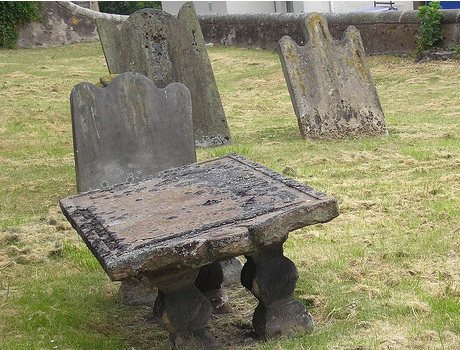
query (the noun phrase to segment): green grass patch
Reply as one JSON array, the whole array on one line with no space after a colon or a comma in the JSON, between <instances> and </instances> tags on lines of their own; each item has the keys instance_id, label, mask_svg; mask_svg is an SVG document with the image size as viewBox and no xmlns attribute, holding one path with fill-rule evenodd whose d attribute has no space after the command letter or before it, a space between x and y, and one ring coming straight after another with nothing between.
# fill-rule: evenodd
<instances>
[{"instance_id":1,"label":"green grass patch","mask_svg":"<svg viewBox=\"0 0 460 350\"><path fill-rule=\"evenodd\" d=\"M277 53L263 50L211 47L209 53L233 140L230 146L197 150L199 161L235 152L335 197L339 201L341 215L329 223L304 228L291 233L285 245L285 255L295 262L300 275L295 295L311 312L317 326L313 334L263 342L244 342L251 329L251 318L256 302L250 294L237 286L228 290L235 315L210 320L210 331L221 339L231 341L236 349L456 349L460 342L460 238L460 123L459 61L450 61L415 64L410 59L388 56L369 56L369 63L385 115L390 136L313 142L301 138ZM96 82L108 72L99 42L53 48L29 50L0 50L0 163L0 349L169 349L168 334L149 320L151 308L122 306L117 295L118 284L111 282L59 211L58 199L76 193L69 97L72 87L82 81Z\"/></svg>"}]
</instances>

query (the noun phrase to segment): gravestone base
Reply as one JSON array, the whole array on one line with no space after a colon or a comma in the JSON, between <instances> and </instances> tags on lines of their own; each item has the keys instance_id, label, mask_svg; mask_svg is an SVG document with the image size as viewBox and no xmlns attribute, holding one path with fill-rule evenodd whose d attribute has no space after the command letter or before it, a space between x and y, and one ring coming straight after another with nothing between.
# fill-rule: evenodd
<instances>
[{"instance_id":1,"label":"gravestone base","mask_svg":"<svg viewBox=\"0 0 460 350\"><path fill-rule=\"evenodd\" d=\"M312 315L308 312L303 304L296 300L292 300L274 307L267 307L260 303L256 308L253 318L253 326L256 333L262 335L263 340L285 336L307 333L312 333L314 326Z\"/></svg>"},{"instance_id":2,"label":"gravestone base","mask_svg":"<svg viewBox=\"0 0 460 350\"><path fill-rule=\"evenodd\" d=\"M171 339L173 345L175 349L182 349L205 350L218 350L222 348L216 338L207 330L203 329L189 333L181 333L174 335Z\"/></svg>"},{"instance_id":3,"label":"gravestone base","mask_svg":"<svg viewBox=\"0 0 460 350\"><path fill-rule=\"evenodd\" d=\"M176 349L193 349L216 350L220 348L217 339L204 329L211 316L212 307L210 302L194 284L200 270L185 269L174 272L162 274L151 273L145 275L154 285L158 286L158 295L154 307L154 315L162 327L169 332L171 341Z\"/></svg>"},{"instance_id":4,"label":"gravestone base","mask_svg":"<svg viewBox=\"0 0 460 350\"><path fill-rule=\"evenodd\" d=\"M242 266L241 261L237 258L233 258L202 267L195 283L204 296L210 301L213 315L232 313L232 308L229 302L228 297L223 287L238 283L240 282L240 277ZM130 306L152 306L156 300L157 294L157 288L150 284L147 278L143 277L137 278L132 277L122 281L119 290L119 296L122 304Z\"/></svg>"}]
</instances>

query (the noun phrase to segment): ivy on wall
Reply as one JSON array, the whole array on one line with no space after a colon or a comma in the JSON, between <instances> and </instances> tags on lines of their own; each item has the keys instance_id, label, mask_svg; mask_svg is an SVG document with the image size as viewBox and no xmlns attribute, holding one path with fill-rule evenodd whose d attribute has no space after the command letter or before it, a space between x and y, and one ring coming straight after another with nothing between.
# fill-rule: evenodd
<instances>
[{"instance_id":1,"label":"ivy on wall","mask_svg":"<svg viewBox=\"0 0 460 350\"><path fill-rule=\"evenodd\" d=\"M445 16L438 11L442 9L441 5L439 1L431 1L428 5L424 6L420 6L418 9L417 18L419 18L421 22L421 28L422 34L419 38L419 44L416 51L421 52L431 51L436 49L445 37L444 37L441 26L441 19Z\"/></svg>"},{"instance_id":2,"label":"ivy on wall","mask_svg":"<svg viewBox=\"0 0 460 350\"><path fill-rule=\"evenodd\" d=\"M0 1L0 46L11 49L14 48L19 36L19 29L24 25L30 21L37 20L42 20L42 18L39 14L38 9L38 3L34 1Z\"/></svg>"}]
</instances>

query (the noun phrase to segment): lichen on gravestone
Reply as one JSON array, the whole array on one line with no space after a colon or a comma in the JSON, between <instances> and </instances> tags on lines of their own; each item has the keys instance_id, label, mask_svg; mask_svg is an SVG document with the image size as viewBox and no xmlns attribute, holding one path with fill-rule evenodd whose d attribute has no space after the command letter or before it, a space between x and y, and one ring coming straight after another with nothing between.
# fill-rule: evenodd
<instances>
[{"instance_id":1,"label":"lichen on gravestone","mask_svg":"<svg viewBox=\"0 0 460 350\"><path fill-rule=\"evenodd\" d=\"M100 76L99 82L95 84L96 86L101 88L102 87L107 87L112 80L118 76L118 74L107 74L101 77Z\"/></svg>"},{"instance_id":2,"label":"lichen on gravestone","mask_svg":"<svg viewBox=\"0 0 460 350\"><path fill-rule=\"evenodd\" d=\"M387 130L384 115L368 65L364 49L359 31L353 26L349 26L340 40L335 40L331 35L324 17L316 13L312 13L306 18L302 28L306 43L303 47L298 45L289 36L285 36L279 41L278 50L283 70L302 137L310 139L331 139L370 135L378 135L387 136Z\"/></svg>"},{"instance_id":3,"label":"lichen on gravestone","mask_svg":"<svg viewBox=\"0 0 460 350\"><path fill-rule=\"evenodd\" d=\"M201 29L194 7L191 2L187 2L182 7L176 17L161 10L151 9L143 9L133 13L119 30L115 22L105 19L96 19L98 30L107 64L110 73L115 74L126 72L135 72L143 74L153 81L156 86L161 88L173 82L180 82L187 86L191 93L193 122L196 146L203 147L216 146L231 143L230 133Z\"/></svg>"}]
</instances>

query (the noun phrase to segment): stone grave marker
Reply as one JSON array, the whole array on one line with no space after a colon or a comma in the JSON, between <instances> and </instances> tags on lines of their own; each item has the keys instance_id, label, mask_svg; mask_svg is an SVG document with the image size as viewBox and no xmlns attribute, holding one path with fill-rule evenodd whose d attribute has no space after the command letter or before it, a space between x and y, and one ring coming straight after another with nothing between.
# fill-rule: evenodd
<instances>
[{"instance_id":1,"label":"stone grave marker","mask_svg":"<svg viewBox=\"0 0 460 350\"><path fill-rule=\"evenodd\" d=\"M100 88L86 82L77 84L71 92L71 109L78 192L100 189L106 189L116 184L126 182L138 182L162 170L196 162L191 113L191 102L189 90L182 83L171 83L163 89L157 88L149 78L137 73L123 73L112 80L108 87Z\"/></svg>"},{"instance_id":2,"label":"stone grave marker","mask_svg":"<svg viewBox=\"0 0 460 350\"><path fill-rule=\"evenodd\" d=\"M193 4L189 2L183 5L177 17L160 10L152 9L145 9L137 11L128 18L119 30L114 22L106 19L96 19L99 35L110 74L117 74L125 72L135 72L140 73L150 78L157 87L164 87L173 82L180 82L187 86L191 93L193 122L196 146L205 147L222 145L232 142L229 130L199 22Z\"/></svg>"},{"instance_id":3,"label":"stone grave marker","mask_svg":"<svg viewBox=\"0 0 460 350\"><path fill-rule=\"evenodd\" d=\"M359 31L353 26L348 27L340 41L333 39L329 31L326 20L319 14L313 13L308 16L303 24L303 31L306 41L305 46L298 46L290 37L285 36L279 41L278 50L283 70L302 136L309 139L330 138L343 138L351 136L372 135L387 135L387 131L384 116L373 80L371 76Z\"/></svg>"}]
</instances>

